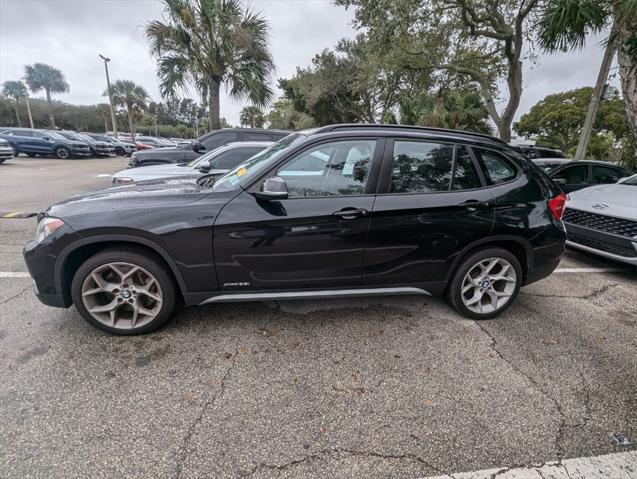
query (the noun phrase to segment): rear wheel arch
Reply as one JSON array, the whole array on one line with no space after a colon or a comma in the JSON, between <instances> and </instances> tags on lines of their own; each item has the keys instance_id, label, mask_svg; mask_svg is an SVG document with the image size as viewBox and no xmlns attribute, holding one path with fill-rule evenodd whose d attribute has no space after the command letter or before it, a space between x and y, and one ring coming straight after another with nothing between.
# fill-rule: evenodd
<instances>
[{"instance_id":1,"label":"rear wheel arch","mask_svg":"<svg viewBox=\"0 0 637 479\"><path fill-rule=\"evenodd\" d=\"M151 255L157 260L164 265L175 283L178 297L183 300L183 295L187 290L181 274L167 252L158 245L144 238L134 237L123 235L110 235L105 237L87 238L72 244L62 251L55 264L55 274L56 288L63 295L64 301L68 305L72 304L71 293L71 284L76 271L88 258L106 249L119 248L129 249Z\"/></svg>"},{"instance_id":2,"label":"rear wheel arch","mask_svg":"<svg viewBox=\"0 0 637 479\"><path fill-rule=\"evenodd\" d=\"M477 251L493 247L499 247L508 251L514 255L518 260L522 268L523 277L526 278L527 271L533 264L533 250L529 242L523 238L516 236L502 235L504 236L495 236L482 239L467 246L457 255L447 273L446 281L449 282L454 273L463 260Z\"/></svg>"}]
</instances>

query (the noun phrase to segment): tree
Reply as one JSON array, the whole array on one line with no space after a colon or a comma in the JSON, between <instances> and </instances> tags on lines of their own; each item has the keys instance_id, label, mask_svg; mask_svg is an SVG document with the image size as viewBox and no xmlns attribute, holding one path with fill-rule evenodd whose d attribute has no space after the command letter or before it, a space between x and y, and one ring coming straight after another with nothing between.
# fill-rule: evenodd
<instances>
[{"instance_id":1,"label":"tree","mask_svg":"<svg viewBox=\"0 0 637 479\"><path fill-rule=\"evenodd\" d=\"M58 69L46 64L40 63L35 63L34 65L25 65L26 79L27 84L32 92L37 92L41 90L45 90L47 102L49 106L49 128L55 128L55 114L51 97L51 93L64 93L69 91L69 86L64 77L63 73Z\"/></svg>"},{"instance_id":2,"label":"tree","mask_svg":"<svg viewBox=\"0 0 637 479\"><path fill-rule=\"evenodd\" d=\"M135 128L136 122L139 118L142 112L146 110L149 96L143 87L129 80L117 80L112 85L112 89L113 101L116 105L124 108L128 118L129 128L133 141L135 138ZM105 91L103 96L108 96L108 91Z\"/></svg>"},{"instance_id":3,"label":"tree","mask_svg":"<svg viewBox=\"0 0 637 479\"><path fill-rule=\"evenodd\" d=\"M17 121L18 127L22 126L21 123L21 119L19 113L20 99L26 97L28 92L26 86L20 81L5 81L3 84L3 94L8 97L15 99L15 113Z\"/></svg>"},{"instance_id":4,"label":"tree","mask_svg":"<svg viewBox=\"0 0 637 479\"><path fill-rule=\"evenodd\" d=\"M265 121L264 115L262 111L259 107L255 106L247 106L242 109L240 113L240 124L243 126L248 126L251 128L262 128Z\"/></svg>"},{"instance_id":5,"label":"tree","mask_svg":"<svg viewBox=\"0 0 637 479\"><path fill-rule=\"evenodd\" d=\"M239 0L163 0L167 22L153 21L146 26L146 34L151 43L151 51L158 59L158 75L163 96L171 96L189 84L196 87L209 104L209 127L217 130L220 126L220 88L223 83L227 86L232 97L250 100L254 105L265 106L273 94L267 83L274 66L267 44L268 36L268 22L257 13L249 9L244 11Z\"/></svg>"},{"instance_id":6,"label":"tree","mask_svg":"<svg viewBox=\"0 0 637 479\"><path fill-rule=\"evenodd\" d=\"M593 88L587 87L578 89L549 95L533 106L514 126L518 134L532 138L544 145L560 149L571 156L577 146ZM588 158L607 161L612 160L620 162L629 167L634 167L634 142L622 101L619 97L614 97L601 103L593 129L590 147L587 153Z\"/></svg>"},{"instance_id":7,"label":"tree","mask_svg":"<svg viewBox=\"0 0 637 479\"><path fill-rule=\"evenodd\" d=\"M291 100L283 98L274 102L266 117L269 128L289 130L302 130L316 126L314 119L307 114L296 110Z\"/></svg>"},{"instance_id":8,"label":"tree","mask_svg":"<svg viewBox=\"0 0 637 479\"><path fill-rule=\"evenodd\" d=\"M97 110L104 123L104 133L108 133L109 129L108 125L111 118L111 113L110 104L102 103L96 105Z\"/></svg>"},{"instance_id":9,"label":"tree","mask_svg":"<svg viewBox=\"0 0 637 479\"><path fill-rule=\"evenodd\" d=\"M435 71L442 75L451 75L464 77L477 86L485 102L489 115L498 128L500 138L510 142L512 121L519 106L522 90L522 69L524 38L531 32L541 0L510 0L492 1L470 0L439 0L424 2L418 0L337 0L337 4L356 7L356 21L358 27L366 30L377 48L401 49L410 59L406 62L414 69L425 71ZM506 85L507 93L501 95L497 87L499 80L503 80ZM499 98L506 104L501 112L495 102Z\"/></svg>"},{"instance_id":10,"label":"tree","mask_svg":"<svg viewBox=\"0 0 637 479\"><path fill-rule=\"evenodd\" d=\"M587 34L600 31L612 25L608 41L613 43L617 51L620 78L626 113L631 126L632 133L637 144L637 0L553 0L544 8L540 22L539 36L542 47L549 51L567 51L582 48L585 44Z\"/></svg>"}]
</instances>

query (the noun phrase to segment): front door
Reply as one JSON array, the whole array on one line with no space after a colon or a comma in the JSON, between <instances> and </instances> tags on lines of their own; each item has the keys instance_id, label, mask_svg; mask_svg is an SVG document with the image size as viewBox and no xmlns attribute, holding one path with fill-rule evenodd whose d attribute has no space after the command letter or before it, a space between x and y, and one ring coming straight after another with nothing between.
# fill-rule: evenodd
<instances>
[{"instance_id":1,"label":"front door","mask_svg":"<svg viewBox=\"0 0 637 479\"><path fill-rule=\"evenodd\" d=\"M476 160L466 147L432 140L397 140L387 146L388 153L384 162L380 190L373 209L366 253L364 281L366 285L406 285L428 288L424 283L443 283L454 259L461 250L472 243L490 234L494 221L494 210L490 191L486 188L484 175L478 170Z\"/></svg>"},{"instance_id":2,"label":"front door","mask_svg":"<svg viewBox=\"0 0 637 479\"><path fill-rule=\"evenodd\" d=\"M218 280L223 290L331 289L361 285L365 241L374 200L370 170L377 151L376 139L333 141L310 147L287 161L271 173L286 180L290 197L283 200L259 200L249 192L242 192L221 211L215 223L213 243Z\"/></svg>"}]
</instances>

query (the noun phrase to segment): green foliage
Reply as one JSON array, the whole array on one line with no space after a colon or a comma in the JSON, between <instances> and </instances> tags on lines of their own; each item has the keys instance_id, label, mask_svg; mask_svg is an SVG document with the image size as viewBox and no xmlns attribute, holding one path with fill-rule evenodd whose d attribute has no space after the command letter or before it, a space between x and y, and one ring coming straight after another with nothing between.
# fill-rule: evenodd
<instances>
[{"instance_id":1,"label":"green foliage","mask_svg":"<svg viewBox=\"0 0 637 479\"><path fill-rule=\"evenodd\" d=\"M560 149L569 155L573 155L576 149L584 122L593 89L589 86L575 90L549 95L532 107L529 112L521 117L514 127L519 134L534 139L540 144ZM594 126L587 157L591 159L617 161L630 166L634 161L634 142L622 100L618 96L601 102Z\"/></svg>"},{"instance_id":2,"label":"green foliage","mask_svg":"<svg viewBox=\"0 0 637 479\"><path fill-rule=\"evenodd\" d=\"M209 103L209 116L210 128L220 128L219 91L221 84L227 85L230 95L236 98L249 99L254 105L263 106L271 99L272 92L268 84L268 79L274 67L267 45L268 35L268 22L251 9L244 10L239 0L164 0L166 22L153 21L146 25L146 34L151 43L151 51L158 59L158 73L163 97L170 97L190 85L194 86Z\"/></svg>"},{"instance_id":3,"label":"green foliage","mask_svg":"<svg viewBox=\"0 0 637 479\"><path fill-rule=\"evenodd\" d=\"M307 114L296 110L292 101L288 99L281 99L274 102L266 117L269 128L278 129L293 130L298 131L316 126L314 119Z\"/></svg>"},{"instance_id":4,"label":"green foliage","mask_svg":"<svg viewBox=\"0 0 637 479\"><path fill-rule=\"evenodd\" d=\"M255 106L247 106L242 109L240 113L240 124L243 126L247 126L251 128L262 128L265 122L265 118L263 112L259 107Z\"/></svg>"},{"instance_id":5,"label":"green foliage","mask_svg":"<svg viewBox=\"0 0 637 479\"><path fill-rule=\"evenodd\" d=\"M17 103L22 98L26 97L28 93L25 85L20 81L5 81L3 84L2 94L5 96L14 99Z\"/></svg>"},{"instance_id":6,"label":"green foliage","mask_svg":"<svg viewBox=\"0 0 637 479\"><path fill-rule=\"evenodd\" d=\"M27 84L32 92L36 93L37 92L43 90L49 95L51 93L64 93L69 91L69 86L64 77L63 73L58 69L46 64L40 63L35 63L34 65L25 65L26 80Z\"/></svg>"}]
</instances>

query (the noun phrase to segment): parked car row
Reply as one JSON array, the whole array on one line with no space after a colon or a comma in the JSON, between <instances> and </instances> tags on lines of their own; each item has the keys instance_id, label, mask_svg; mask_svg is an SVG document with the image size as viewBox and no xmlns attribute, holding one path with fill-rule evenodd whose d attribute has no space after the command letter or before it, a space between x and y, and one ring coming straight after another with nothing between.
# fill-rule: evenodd
<instances>
[{"instance_id":1,"label":"parked car row","mask_svg":"<svg viewBox=\"0 0 637 479\"><path fill-rule=\"evenodd\" d=\"M22 128L0 128L0 139L6 142L9 146L14 157L23 154L31 157L40 156L53 156L59 159L65 159L109 156L113 154L122 155L128 155L137 149L135 145L113 139L105 135L100 135L92 133L79 133L71 131Z\"/></svg>"}]
</instances>

